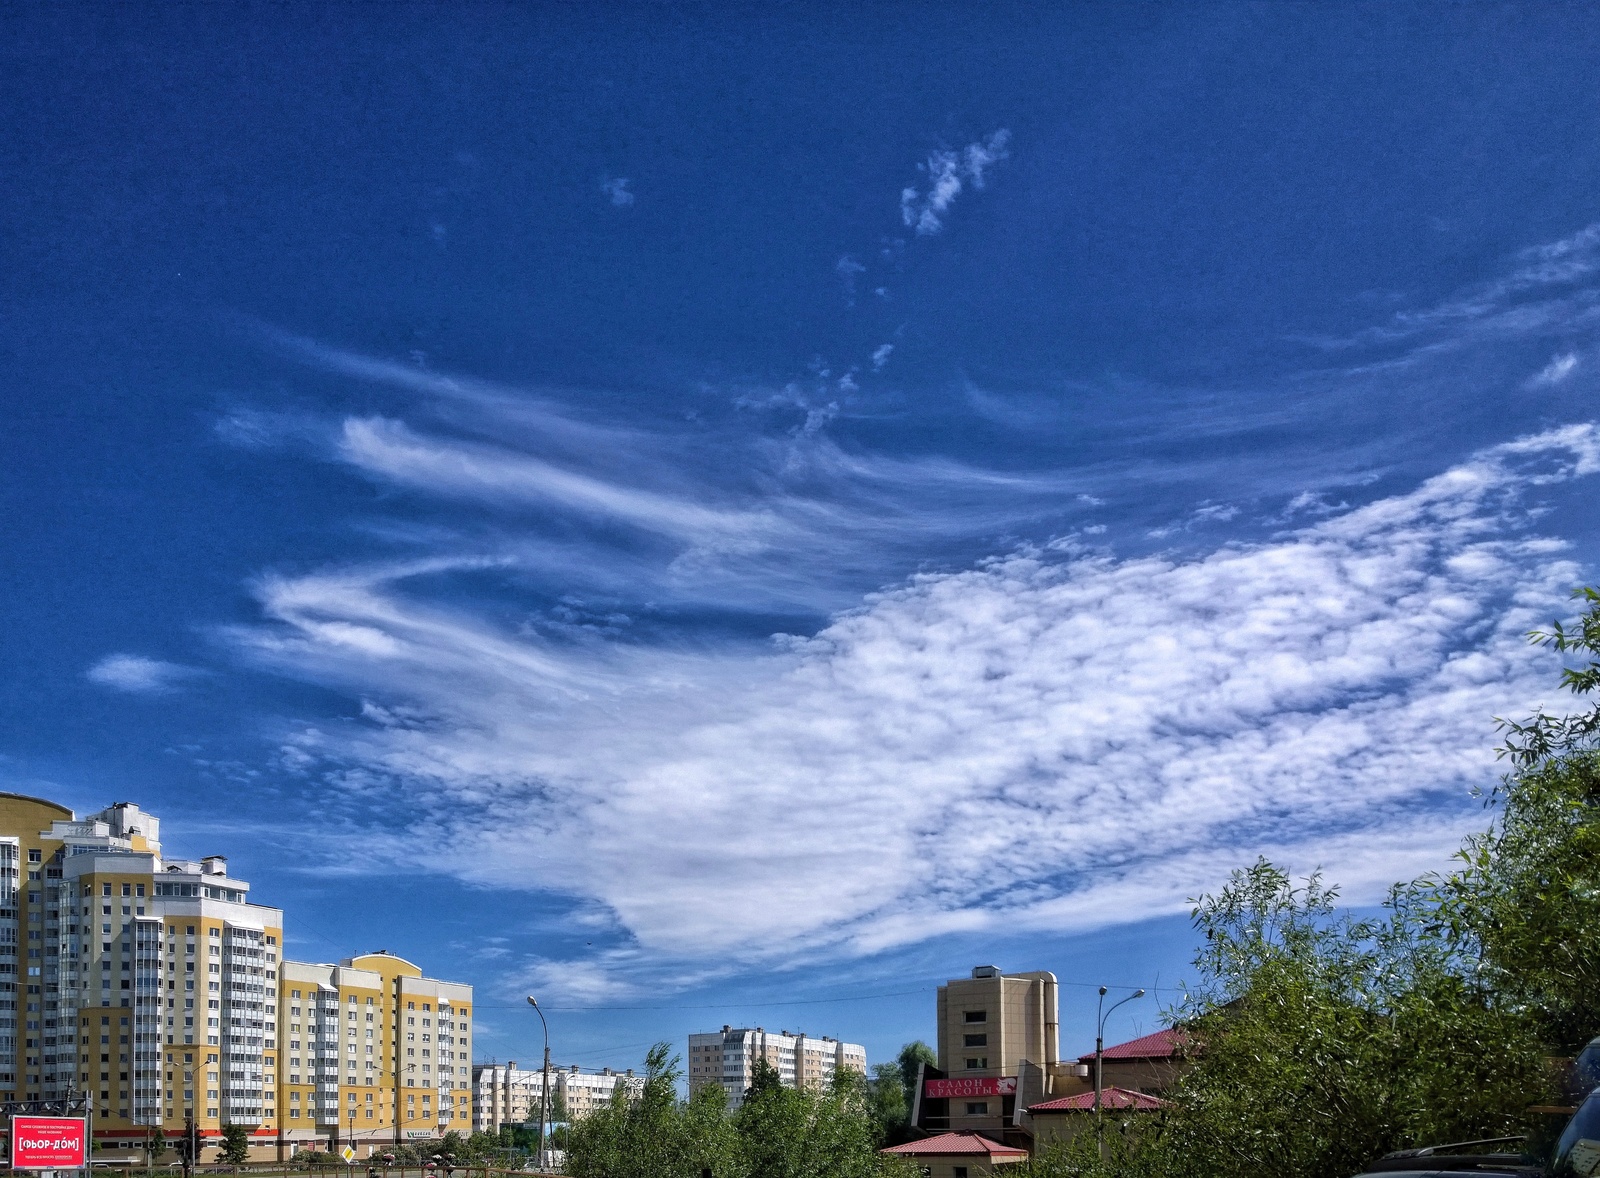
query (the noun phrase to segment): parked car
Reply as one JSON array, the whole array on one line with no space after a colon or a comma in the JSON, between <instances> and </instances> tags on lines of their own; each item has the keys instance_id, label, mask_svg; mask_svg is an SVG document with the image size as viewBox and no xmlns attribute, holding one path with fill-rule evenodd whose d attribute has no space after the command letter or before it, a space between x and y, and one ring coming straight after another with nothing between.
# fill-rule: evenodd
<instances>
[{"instance_id":1,"label":"parked car","mask_svg":"<svg viewBox=\"0 0 1600 1178\"><path fill-rule=\"evenodd\" d=\"M1458 1175L1464 1172L1474 1173L1482 1178L1539 1178L1544 1172L1540 1159L1523 1151L1526 1138L1518 1136L1451 1143L1397 1151L1370 1163L1358 1178L1370 1178L1381 1175L1405 1174L1413 1178L1423 1178L1427 1175Z\"/></svg>"},{"instance_id":2,"label":"parked car","mask_svg":"<svg viewBox=\"0 0 1600 1178\"><path fill-rule=\"evenodd\" d=\"M1390 1153L1372 1163L1357 1178L1381 1178L1386 1175L1405 1174L1412 1178L1459 1175L1466 1171L1484 1178L1600 1178L1600 1037L1595 1039L1576 1057L1565 1084L1566 1095L1577 1104L1556 1143L1549 1164L1529 1149L1527 1137L1497 1138L1417 1148Z\"/></svg>"},{"instance_id":3,"label":"parked car","mask_svg":"<svg viewBox=\"0 0 1600 1178\"><path fill-rule=\"evenodd\" d=\"M1551 1178L1593 1178L1600 1173L1600 1086L1588 1094L1572 1117L1557 1143L1554 1159L1549 1172Z\"/></svg>"}]
</instances>

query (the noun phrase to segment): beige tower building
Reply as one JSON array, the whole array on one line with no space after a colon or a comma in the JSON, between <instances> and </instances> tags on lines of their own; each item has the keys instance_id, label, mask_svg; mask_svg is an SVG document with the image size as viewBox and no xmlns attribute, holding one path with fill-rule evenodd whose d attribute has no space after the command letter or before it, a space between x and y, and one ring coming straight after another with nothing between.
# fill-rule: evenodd
<instances>
[{"instance_id":1,"label":"beige tower building","mask_svg":"<svg viewBox=\"0 0 1600 1178\"><path fill-rule=\"evenodd\" d=\"M1051 1077L1060 1072L1058 987L1055 975L1045 971L1005 974L993 966L975 967L970 978L953 980L939 988L937 998L938 1069L945 1074L936 1088L925 1087L919 1121L928 1129L984 1132L998 1136L1014 1122L1019 1089L1025 1099L1043 1099L1049 1092ZM950 1094L930 1097L930 1091Z\"/></svg>"}]
</instances>

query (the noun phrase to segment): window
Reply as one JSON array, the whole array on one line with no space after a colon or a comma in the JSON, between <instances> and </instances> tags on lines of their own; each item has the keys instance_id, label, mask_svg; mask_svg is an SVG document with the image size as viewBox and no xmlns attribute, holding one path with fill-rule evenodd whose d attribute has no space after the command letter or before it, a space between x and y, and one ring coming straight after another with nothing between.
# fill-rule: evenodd
<instances>
[{"instance_id":1,"label":"window","mask_svg":"<svg viewBox=\"0 0 1600 1178\"><path fill-rule=\"evenodd\" d=\"M989 1109L987 1101L979 1101L977 1102L966 1102L966 1115L987 1115Z\"/></svg>"},{"instance_id":2,"label":"window","mask_svg":"<svg viewBox=\"0 0 1600 1178\"><path fill-rule=\"evenodd\" d=\"M968 1178L968 1167L962 1166L956 1166L952 1168L953 1178Z\"/></svg>"},{"instance_id":3,"label":"window","mask_svg":"<svg viewBox=\"0 0 1600 1178\"><path fill-rule=\"evenodd\" d=\"M982 1047L987 1046L987 1035L982 1033L974 1034L969 1033L963 1036L963 1046L968 1047Z\"/></svg>"},{"instance_id":4,"label":"window","mask_svg":"<svg viewBox=\"0 0 1600 1178\"><path fill-rule=\"evenodd\" d=\"M987 1069L988 1066L986 1057L969 1057L965 1059L965 1067L970 1070L976 1070Z\"/></svg>"},{"instance_id":5,"label":"window","mask_svg":"<svg viewBox=\"0 0 1600 1178\"><path fill-rule=\"evenodd\" d=\"M966 1011L964 1015L965 1022L970 1023L986 1023L986 1011L979 1010L977 1011Z\"/></svg>"}]
</instances>

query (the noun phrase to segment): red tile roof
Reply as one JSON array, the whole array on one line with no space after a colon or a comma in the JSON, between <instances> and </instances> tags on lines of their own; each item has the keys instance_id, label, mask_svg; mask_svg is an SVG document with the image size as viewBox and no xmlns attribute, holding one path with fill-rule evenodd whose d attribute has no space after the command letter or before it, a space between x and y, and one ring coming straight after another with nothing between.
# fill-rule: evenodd
<instances>
[{"instance_id":1,"label":"red tile roof","mask_svg":"<svg viewBox=\"0 0 1600 1178\"><path fill-rule=\"evenodd\" d=\"M1108 1047L1103 1050L1103 1059L1108 1060L1163 1059L1171 1058L1188 1043L1188 1038L1182 1030L1177 1028L1168 1028L1124 1043ZM1090 1052L1079 1057L1079 1062L1092 1065L1095 1059L1094 1053Z\"/></svg>"},{"instance_id":2,"label":"red tile roof","mask_svg":"<svg viewBox=\"0 0 1600 1178\"><path fill-rule=\"evenodd\" d=\"M1138 1111L1151 1111L1169 1106L1168 1102L1147 1094L1116 1087L1107 1087L1102 1090L1101 1106L1106 1109L1132 1109ZM1061 1098L1029 1106L1027 1111L1034 1114L1041 1113L1073 1112L1092 1111L1094 1107L1094 1093L1090 1091L1069 1097Z\"/></svg>"},{"instance_id":3,"label":"red tile roof","mask_svg":"<svg viewBox=\"0 0 1600 1178\"><path fill-rule=\"evenodd\" d=\"M984 1155L992 1159L1021 1160L1028 1158L1027 1150L1001 1144L974 1132L950 1132L881 1150L882 1153L912 1157L950 1155Z\"/></svg>"}]
</instances>

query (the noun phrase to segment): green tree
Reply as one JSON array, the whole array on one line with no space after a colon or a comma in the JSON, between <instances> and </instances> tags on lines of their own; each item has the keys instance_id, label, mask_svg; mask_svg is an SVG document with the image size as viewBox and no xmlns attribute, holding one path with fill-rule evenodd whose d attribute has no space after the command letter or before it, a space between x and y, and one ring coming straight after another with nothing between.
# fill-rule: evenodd
<instances>
[{"instance_id":1,"label":"green tree","mask_svg":"<svg viewBox=\"0 0 1600 1178\"><path fill-rule=\"evenodd\" d=\"M869 1101L874 1121L878 1126L880 1135L888 1144L897 1144L905 1139L910 1111L906 1101L902 1075L899 1065L891 1062L872 1065L869 1086Z\"/></svg>"},{"instance_id":2,"label":"green tree","mask_svg":"<svg viewBox=\"0 0 1600 1178\"><path fill-rule=\"evenodd\" d=\"M861 1178L879 1173L884 1164L877 1152L882 1137L873 1115L867 1082L858 1072L842 1071L826 1089L793 1089L769 1082L753 1085L735 1117L747 1174L761 1178Z\"/></svg>"},{"instance_id":3,"label":"green tree","mask_svg":"<svg viewBox=\"0 0 1600 1178\"><path fill-rule=\"evenodd\" d=\"M147 1140L147 1150L151 1164L158 1164L166 1152L166 1138L162 1128L158 1126L153 1131Z\"/></svg>"},{"instance_id":4,"label":"green tree","mask_svg":"<svg viewBox=\"0 0 1600 1178\"><path fill-rule=\"evenodd\" d=\"M459 1131L450 1130L443 1136L435 1147L429 1151L429 1156L437 1154L442 1157L453 1156L458 1165L465 1165L468 1157L468 1144Z\"/></svg>"},{"instance_id":5,"label":"green tree","mask_svg":"<svg viewBox=\"0 0 1600 1178\"><path fill-rule=\"evenodd\" d=\"M226 1123L221 1128L222 1141L218 1159L221 1163L231 1165L240 1165L248 1161L250 1130L244 1126Z\"/></svg>"},{"instance_id":6,"label":"green tree","mask_svg":"<svg viewBox=\"0 0 1600 1178\"><path fill-rule=\"evenodd\" d=\"M658 1043L646 1055L643 1091L634 1101L619 1087L610 1102L573 1124L568 1135L568 1174L578 1178L698 1178L707 1165L721 1178L725 1170L718 1168L736 1150L731 1141L732 1129L725 1116L707 1106L715 1097L702 1090L686 1109L680 1107L675 1088L682 1075L679 1058L671 1053L670 1044Z\"/></svg>"},{"instance_id":7,"label":"green tree","mask_svg":"<svg viewBox=\"0 0 1600 1178\"><path fill-rule=\"evenodd\" d=\"M934 1049L921 1040L915 1040L902 1046L896 1058L896 1063L901 1074L905 1101L908 1117L914 1105L917 1084L921 1065L926 1064L931 1067L937 1065L937 1055Z\"/></svg>"}]
</instances>

